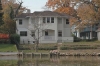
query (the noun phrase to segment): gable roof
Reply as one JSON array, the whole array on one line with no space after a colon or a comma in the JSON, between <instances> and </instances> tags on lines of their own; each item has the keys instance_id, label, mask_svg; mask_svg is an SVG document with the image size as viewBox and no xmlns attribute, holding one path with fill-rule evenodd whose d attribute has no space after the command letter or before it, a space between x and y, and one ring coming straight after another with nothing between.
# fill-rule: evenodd
<instances>
[{"instance_id":1,"label":"gable roof","mask_svg":"<svg viewBox=\"0 0 100 66\"><path fill-rule=\"evenodd\" d=\"M48 16L52 16L61 17L65 17L69 18L70 16L64 13L60 13L51 11L36 11L33 13L23 13L15 18L24 18L28 16L38 17L43 16L43 17Z\"/></svg>"}]
</instances>

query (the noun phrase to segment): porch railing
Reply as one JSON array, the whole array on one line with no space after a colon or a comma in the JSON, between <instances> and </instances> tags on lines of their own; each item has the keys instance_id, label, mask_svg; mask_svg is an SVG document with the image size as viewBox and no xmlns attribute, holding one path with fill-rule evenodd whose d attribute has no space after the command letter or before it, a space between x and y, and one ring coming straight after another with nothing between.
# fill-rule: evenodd
<instances>
[{"instance_id":1,"label":"porch railing","mask_svg":"<svg viewBox=\"0 0 100 66\"><path fill-rule=\"evenodd\" d=\"M44 39L42 40L55 40L55 36L43 36Z\"/></svg>"}]
</instances>

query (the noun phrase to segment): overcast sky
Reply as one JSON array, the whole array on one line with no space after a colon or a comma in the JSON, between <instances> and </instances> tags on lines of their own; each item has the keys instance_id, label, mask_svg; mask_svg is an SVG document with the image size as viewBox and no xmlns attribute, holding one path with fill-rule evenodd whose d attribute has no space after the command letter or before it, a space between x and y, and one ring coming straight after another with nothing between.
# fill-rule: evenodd
<instances>
[{"instance_id":1,"label":"overcast sky","mask_svg":"<svg viewBox=\"0 0 100 66\"><path fill-rule=\"evenodd\" d=\"M23 2L23 6L27 7L27 8L31 9L31 12L38 11L44 10L43 9L43 8L48 0L22 0ZM19 1L20 1L21 0L19 0Z\"/></svg>"}]
</instances>

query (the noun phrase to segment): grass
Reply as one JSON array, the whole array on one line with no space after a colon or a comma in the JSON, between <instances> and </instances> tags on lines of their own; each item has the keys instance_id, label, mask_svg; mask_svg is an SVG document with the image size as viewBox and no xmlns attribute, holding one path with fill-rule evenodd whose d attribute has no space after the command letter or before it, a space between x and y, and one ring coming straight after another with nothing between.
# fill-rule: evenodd
<instances>
[{"instance_id":1,"label":"grass","mask_svg":"<svg viewBox=\"0 0 100 66\"><path fill-rule=\"evenodd\" d=\"M12 44L0 44L0 52L6 52L10 51L15 52L17 51L16 45Z\"/></svg>"},{"instance_id":2,"label":"grass","mask_svg":"<svg viewBox=\"0 0 100 66\"><path fill-rule=\"evenodd\" d=\"M0 60L0 66L17 66L17 62L19 61L15 60Z\"/></svg>"}]
</instances>

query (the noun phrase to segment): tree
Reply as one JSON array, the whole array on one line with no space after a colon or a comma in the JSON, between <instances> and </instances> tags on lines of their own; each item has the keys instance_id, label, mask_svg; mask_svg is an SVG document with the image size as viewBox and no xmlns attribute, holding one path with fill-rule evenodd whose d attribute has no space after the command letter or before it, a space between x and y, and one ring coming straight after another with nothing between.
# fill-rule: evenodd
<instances>
[{"instance_id":1,"label":"tree","mask_svg":"<svg viewBox=\"0 0 100 66\"><path fill-rule=\"evenodd\" d=\"M32 35L34 42L35 40L35 51L38 52L38 46L40 42L39 42L41 38L42 36L43 38L43 36L42 32L47 30L45 29L49 27L50 26L46 23L40 22L41 20L41 18L39 18L39 22L35 22L31 24L29 24L30 26L29 30L31 31L31 37ZM34 16L33 19L35 19Z\"/></svg>"},{"instance_id":2,"label":"tree","mask_svg":"<svg viewBox=\"0 0 100 66\"><path fill-rule=\"evenodd\" d=\"M63 13L67 13L68 15L75 16L76 14L76 12L74 8L75 7L71 7L70 4L72 4L70 0L48 0L48 2L46 4L47 7L52 9L57 12Z\"/></svg>"},{"instance_id":3,"label":"tree","mask_svg":"<svg viewBox=\"0 0 100 66\"><path fill-rule=\"evenodd\" d=\"M47 1L46 6L48 6L48 8L52 8L53 10L57 12L69 14L69 15L73 17L70 19L70 24L73 24L82 26L83 24L83 27L87 25L91 22L92 25L98 22L100 18L99 14L100 12L100 0L48 0L48 3ZM82 21L82 25L80 24Z\"/></svg>"},{"instance_id":4,"label":"tree","mask_svg":"<svg viewBox=\"0 0 100 66\"><path fill-rule=\"evenodd\" d=\"M21 1L20 3L19 0L17 4L15 1L16 0L4 0L2 1L4 16L3 14L3 19L4 23L0 28L1 29L3 30L1 32L5 33L3 32L7 33L12 34L16 32L16 24L14 18L18 15L25 11L26 8L22 6L21 6L23 2ZM6 26L6 27L5 28L5 26Z\"/></svg>"},{"instance_id":5,"label":"tree","mask_svg":"<svg viewBox=\"0 0 100 66\"><path fill-rule=\"evenodd\" d=\"M2 7L1 0L0 1L0 27L3 23L2 16L3 16Z\"/></svg>"}]
</instances>

